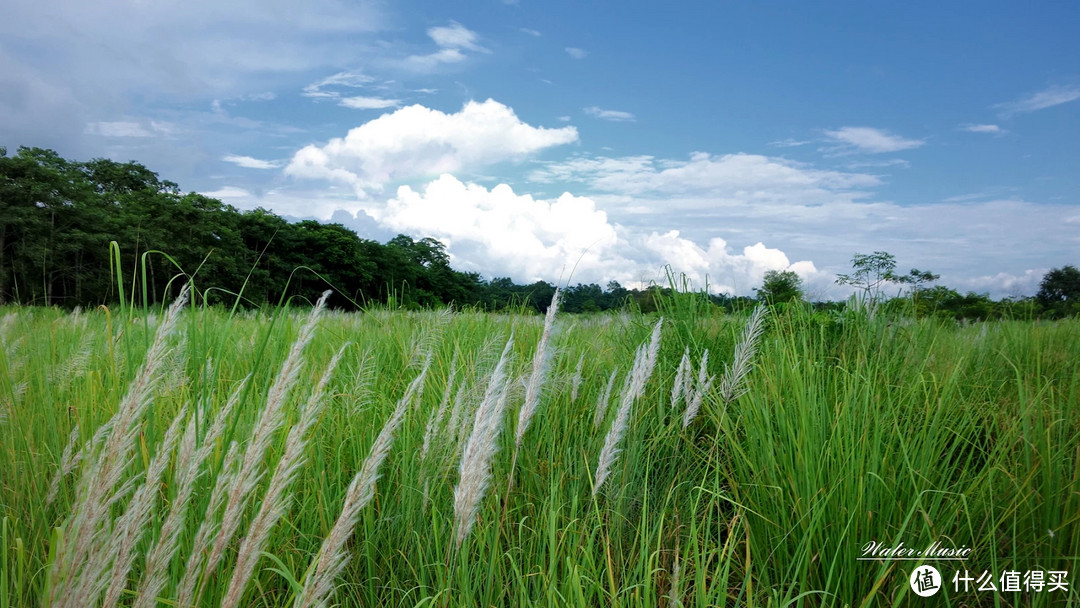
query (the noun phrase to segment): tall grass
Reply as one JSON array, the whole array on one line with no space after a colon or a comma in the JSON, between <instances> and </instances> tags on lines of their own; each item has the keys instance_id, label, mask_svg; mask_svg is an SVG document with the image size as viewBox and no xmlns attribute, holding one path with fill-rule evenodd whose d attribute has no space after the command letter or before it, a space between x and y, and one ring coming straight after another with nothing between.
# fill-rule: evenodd
<instances>
[{"instance_id":1,"label":"tall grass","mask_svg":"<svg viewBox=\"0 0 1080 608\"><path fill-rule=\"evenodd\" d=\"M964 568L973 573L1038 570L1069 570L1069 590L1050 593L954 593L950 585L932 601L945 606L1080 605L1074 580L1080 543L1080 321L1004 322L966 326L853 310L826 317L797 307L720 317L694 297L676 292L663 306L664 320L633 315L581 317L560 334L553 304L551 317L374 310L348 315L319 309L230 314L212 309L177 309L152 316L134 308L122 319L103 309L68 315L52 309L0 309L0 608L41 605L202 606L724 606L922 606L907 584L910 562L860 559L865 543L971 546ZM938 565L951 578L953 562Z\"/></svg>"}]
</instances>

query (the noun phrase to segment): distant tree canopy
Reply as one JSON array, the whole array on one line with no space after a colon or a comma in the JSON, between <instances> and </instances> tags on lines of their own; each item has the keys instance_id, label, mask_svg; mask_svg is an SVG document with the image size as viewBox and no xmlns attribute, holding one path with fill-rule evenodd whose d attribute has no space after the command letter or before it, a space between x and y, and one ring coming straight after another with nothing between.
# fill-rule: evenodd
<instances>
[{"instance_id":1,"label":"distant tree canopy","mask_svg":"<svg viewBox=\"0 0 1080 608\"><path fill-rule=\"evenodd\" d=\"M377 302L412 308L452 304L494 310L510 308L546 311L556 286L543 281L520 286L508 278L483 279L479 274L453 270L444 244L435 239L400 235L383 244L362 238L343 225L306 221L292 223L264 209L241 211L218 200L194 193L182 193L178 186L136 162L120 163L103 158L80 163L62 158L55 151L23 147L11 156L0 147L0 302L75 307L116 302L120 296L110 242L117 242L125 299L134 296L137 303L147 302L160 302L179 286L169 280L179 275L190 275L209 302L232 302L243 288L243 305L257 306L295 296L313 299L328 286L341 293L332 300L338 308ZM655 309L655 295L665 288L627 289L612 280L605 289L593 284L566 287L561 306L568 312L603 311L630 305L647 311ZM717 296L715 302L730 305L740 300Z\"/></svg>"},{"instance_id":2,"label":"distant tree canopy","mask_svg":"<svg viewBox=\"0 0 1080 608\"><path fill-rule=\"evenodd\" d=\"M759 299L770 304L783 303L802 299L802 280L795 271L786 270L782 271L770 270L764 274L762 287L755 289Z\"/></svg>"},{"instance_id":3,"label":"distant tree canopy","mask_svg":"<svg viewBox=\"0 0 1080 608\"><path fill-rule=\"evenodd\" d=\"M0 146L0 302L73 307L116 303L122 294L140 304L161 302L178 289L177 277L193 277L200 294L210 303L234 303L242 289L242 306L259 306L298 296L312 300L327 287L338 291L331 304L345 309L377 302L414 309L451 304L493 310L508 309L545 311L556 286L541 280L524 286L502 276L487 281L477 273L454 271L444 244L437 240L399 235L384 244L361 237L345 226L307 220L293 223L264 209L241 211L218 200L188 192L138 163L96 159L84 162L70 161L50 150L23 147L11 156ZM838 283L850 285L871 298L879 298L884 284L909 285L915 312L959 318L994 318L1011 314L1062 316L1080 314L1080 272L1072 265L1048 272L1035 299L992 301L986 294L960 294L943 286L930 286L939 276L916 268L907 275L896 275L894 256L880 251L853 257L853 273L838 276ZM605 285L580 284L563 288L562 309L567 312L603 311L629 306L647 313L659 309L673 289L656 285L631 290L612 280ZM771 271L757 292L760 299L770 302L800 300L802 280L792 271ZM754 305L752 298L709 294L710 305L729 311Z\"/></svg>"}]
</instances>

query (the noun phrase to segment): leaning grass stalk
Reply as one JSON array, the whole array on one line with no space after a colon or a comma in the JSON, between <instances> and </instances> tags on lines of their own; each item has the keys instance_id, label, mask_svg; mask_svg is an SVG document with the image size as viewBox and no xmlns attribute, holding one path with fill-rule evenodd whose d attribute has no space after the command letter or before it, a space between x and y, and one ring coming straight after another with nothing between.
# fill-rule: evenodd
<instances>
[{"instance_id":1,"label":"leaning grass stalk","mask_svg":"<svg viewBox=\"0 0 1080 608\"><path fill-rule=\"evenodd\" d=\"M99 559L107 563L109 554L114 556L111 567L110 583L101 606L107 608L116 606L127 583L129 574L136 556L135 551L136 545L141 538L156 506L160 483L180 435L180 429L187 414L187 407L182 407L179 413L175 416L148 467L143 485L137 490L124 514L120 519L106 553L99 553Z\"/></svg>"},{"instance_id":2,"label":"leaning grass stalk","mask_svg":"<svg viewBox=\"0 0 1080 608\"><path fill-rule=\"evenodd\" d=\"M560 291L556 289L546 313L544 326L533 359L530 377L526 386L525 399L519 412L516 429L514 450L507 482L507 488L504 496L507 501L512 487L514 473L519 452L524 437L538 408L542 391L546 378L552 356L551 349L548 348L556 314L558 308ZM584 355L579 360L576 378L579 385L582 362ZM507 506L504 502L504 514ZM576 384L574 390L575 394L577 390Z\"/></svg>"},{"instance_id":3,"label":"leaning grass stalk","mask_svg":"<svg viewBox=\"0 0 1080 608\"><path fill-rule=\"evenodd\" d=\"M48 606L85 606L93 603L89 598L76 595L76 588L83 580L82 573L89 565L89 557L102 542L110 522L110 507L130 485L121 482L136 444L138 425L149 406L170 352L169 339L176 327L180 311L188 300L189 288L186 284L160 324L143 365L130 385L116 412L107 424L109 430L100 447L90 454L79 483L70 518L66 527L66 538L51 566L50 577L53 585L48 594ZM94 584L102 588L104 581L98 580Z\"/></svg>"},{"instance_id":4,"label":"leaning grass stalk","mask_svg":"<svg viewBox=\"0 0 1080 608\"><path fill-rule=\"evenodd\" d=\"M205 571L204 562L213 540L220 529L221 522L216 516L226 502L229 495L229 490L236 482L241 454L237 442L231 442L216 478L204 516L196 535L182 578L177 586L176 606L186 607L195 605L196 586L201 573Z\"/></svg>"},{"instance_id":5,"label":"leaning grass stalk","mask_svg":"<svg viewBox=\"0 0 1080 608\"><path fill-rule=\"evenodd\" d=\"M758 348L758 344L764 330L764 323L768 308L762 305L755 309L745 327L740 342L735 346L732 364L726 368L721 380L719 388L720 398L725 405L730 403L746 392L745 381L752 368L753 360Z\"/></svg>"},{"instance_id":6,"label":"leaning grass stalk","mask_svg":"<svg viewBox=\"0 0 1080 608\"><path fill-rule=\"evenodd\" d=\"M254 428L240 465L236 480L229 492L229 497L218 533L213 544L202 575L202 585L193 598L196 604L201 596L202 590L222 559L226 548L238 529L249 498L262 475L262 463L273 436L284 420L283 407L289 392L296 382L303 364L302 351L312 338L319 317L324 309L326 300L331 292L326 290L318 301L302 328L268 393L267 400Z\"/></svg>"},{"instance_id":7,"label":"leaning grass stalk","mask_svg":"<svg viewBox=\"0 0 1080 608\"><path fill-rule=\"evenodd\" d=\"M188 505L195 489L195 483L202 472L202 466L216 445L250 377L249 375L235 388L225 406L221 408L207 429L200 445L196 450L196 416L192 416L185 431L177 459L178 489L162 526L157 542L148 556L133 608L156 608L157 599L168 582L169 565L176 552L187 516Z\"/></svg>"},{"instance_id":8,"label":"leaning grass stalk","mask_svg":"<svg viewBox=\"0 0 1080 608\"><path fill-rule=\"evenodd\" d=\"M687 429L698 413L702 404L705 394L710 390L716 377L708 375L708 349L706 349L703 354L699 365L696 383L687 396L687 408L684 415L684 420L683 427Z\"/></svg>"},{"instance_id":9,"label":"leaning grass stalk","mask_svg":"<svg viewBox=\"0 0 1080 608\"><path fill-rule=\"evenodd\" d=\"M671 407L673 411L676 408L680 399L685 399L687 395L687 387L685 380L689 374L692 367L689 355L689 346L687 346L681 359L676 374L671 393Z\"/></svg>"},{"instance_id":10,"label":"leaning grass stalk","mask_svg":"<svg viewBox=\"0 0 1080 608\"><path fill-rule=\"evenodd\" d=\"M597 402L594 415L594 428L599 428L602 421L606 418L607 410L616 378L618 373L618 367L611 372L611 373L603 391Z\"/></svg>"},{"instance_id":11,"label":"leaning grass stalk","mask_svg":"<svg viewBox=\"0 0 1080 608\"><path fill-rule=\"evenodd\" d=\"M571 383L571 402L576 402L578 397L583 378L583 372L585 353L580 354Z\"/></svg>"},{"instance_id":12,"label":"leaning grass stalk","mask_svg":"<svg viewBox=\"0 0 1080 608\"><path fill-rule=\"evenodd\" d=\"M641 396L655 365L659 350L660 335L663 319L661 318L654 328L648 346L642 344L637 351L633 368L624 387L619 409L605 438L605 443L599 455L592 495L595 497L608 477L620 451L619 445L627 429L632 405L637 398Z\"/></svg>"},{"instance_id":13,"label":"leaning grass stalk","mask_svg":"<svg viewBox=\"0 0 1080 608\"><path fill-rule=\"evenodd\" d=\"M430 363L429 357L419 375L413 380L374 442L361 470L355 475L348 488L341 512L330 532L323 542L306 578L303 590L294 603L294 608L325 607L333 589L334 582L347 563L350 557L344 547L356 526L362 510L373 498L380 469L392 446L395 434L402 422L405 413L411 403L420 399Z\"/></svg>"},{"instance_id":14,"label":"leaning grass stalk","mask_svg":"<svg viewBox=\"0 0 1080 608\"><path fill-rule=\"evenodd\" d=\"M77 423L73 428L69 435L68 442L62 454L59 466L50 485L50 490L46 499L46 506L51 505L57 497L63 479L73 471L83 456L83 450L76 451L75 447L79 439L79 427Z\"/></svg>"},{"instance_id":15,"label":"leaning grass stalk","mask_svg":"<svg viewBox=\"0 0 1080 608\"><path fill-rule=\"evenodd\" d=\"M274 526L287 510L292 501L289 489L304 461L303 454L309 432L320 416L324 402L323 395L331 377L347 347L346 342L331 360L310 396L300 415L299 421L291 428L286 440L285 451L278 463L256 515L249 526L247 534L240 545L236 565L221 608L234 608L239 605L246 587Z\"/></svg>"},{"instance_id":16,"label":"leaning grass stalk","mask_svg":"<svg viewBox=\"0 0 1080 608\"><path fill-rule=\"evenodd\" d=\"M490 483L491 473L491 461L497 451L498 437L501 430L506 402L506 370L513 341L511 335L493 371L483 400L475 413L472 430L466 443L459 469L459 481L454 490L455 532L455 547L459 550L462 543L473 527L482 500Z\"/></svg>"}]
</instances>

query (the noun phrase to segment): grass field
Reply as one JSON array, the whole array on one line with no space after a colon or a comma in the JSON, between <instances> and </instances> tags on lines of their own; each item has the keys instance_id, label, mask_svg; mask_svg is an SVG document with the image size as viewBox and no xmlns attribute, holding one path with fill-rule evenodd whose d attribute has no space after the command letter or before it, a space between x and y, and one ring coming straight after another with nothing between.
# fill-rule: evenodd
<instances>
[{"instance_id":1,"label":"grass field","mask_svg":"<svg viewBox=\"0 0 1080 608\"><path fill-rule=\"evenodd\" d=\"M709 606L1080 605L1080 320L960 325L856 311L825 315L793 307L761 317L761 336L744 336L751 317L711 313L690 297L674 296L659 315L556 316L548 332L542 316L373 310L355 315L299 309L232 315L217 309L64 312L53 309L0 309L0 560L0 607L45 605L202 606ZM971 549L966 561L933 562L946 578L937 597L920 599L907 582L916 561L858 559L870 542L921 548L932 544ZM952 573L1067 571L1066 590L954 592Z\"/></svg>"}]
</instances>

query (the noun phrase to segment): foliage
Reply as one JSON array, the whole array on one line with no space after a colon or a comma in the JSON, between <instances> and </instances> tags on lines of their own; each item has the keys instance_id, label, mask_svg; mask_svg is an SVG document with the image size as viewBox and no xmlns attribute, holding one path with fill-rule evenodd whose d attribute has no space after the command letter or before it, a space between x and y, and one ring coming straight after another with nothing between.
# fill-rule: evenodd
<instances>
[{"instance_id":1,"label":"foliage","mask_svg":"<svg viewBox=\"0 0 1080 608\"><path fill-rule=\"evenodd\" d=\"M764 274L762 287L755 289L760 300L770 304L783 303L802 299L802 280L795 271L786 270L782 271L770 270Z\"/></svg>"},{"instance_id":2,"label":"foliage","mask_svg":"<svg viewBox=\"0 0 1080 608\"><path fill-rule=\"evenodd\" d=\"M1061 268L1052 269L1043 277L1036 298L1040 304L1057 316L1062 317L1080 314L1080 269L1071 265L1067 265Z\"/></svg>"},{"instance_id":3,"label":"foliage","mask_svg":"<svg viewBox=\"0 0 1080 608\"><path fill-rule=\"evenodd\" d=\"M853 273L837 275L836 283L843 285L849 285L863 292L863 296L870 301L878 301L881 296L880 291L883 285L892 282L899 282L900 278L894 273L896 265L895 256L883 251L876 251L872 254L855 254L852 259Z\"/></svg>"}]
</instances>

